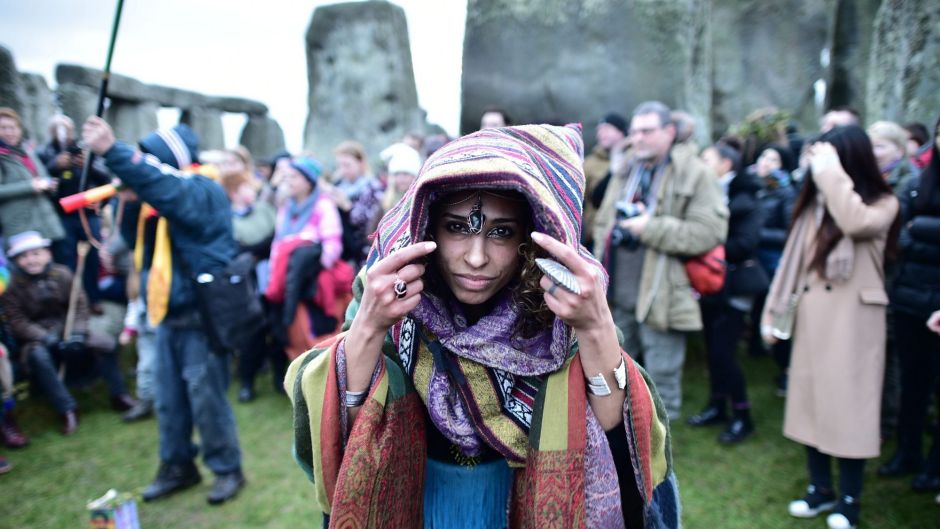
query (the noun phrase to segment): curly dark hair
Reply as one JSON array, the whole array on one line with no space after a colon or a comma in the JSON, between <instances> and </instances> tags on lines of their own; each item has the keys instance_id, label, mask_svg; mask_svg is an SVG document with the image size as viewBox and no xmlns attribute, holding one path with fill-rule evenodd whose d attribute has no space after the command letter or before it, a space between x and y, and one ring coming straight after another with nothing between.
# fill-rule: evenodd
<instances>
[{"instance_id":1,"label":"curly dark hair","mask_svg":"<svg viewBox=\"0 0 940 529\"><path fill-rule=\"evenodd\" d=\"M514 191L500 191L500 195L526 205L526 210L522 215L525 220L523 231L526 235L524 240L518 247L520 258L517 277L506 286L510 289L510 299L520 316L510 338L512 342L518 339L530 339L546 328L550 327L555 317L554 313L549 309L544 299L544 289L538 284L543 274L534 262L537 257L550 257L545 250L533 243L529 234L534 228L532 209L524 195ZM443 279L434 259L428 261L425 276L425 290L439 298L454 297ZM432 232L440 214L440 206L447 200L440 200L449 195L440 196L431 207L425 236L425 240L433 240Z\"/></svg>"}]
</instances>

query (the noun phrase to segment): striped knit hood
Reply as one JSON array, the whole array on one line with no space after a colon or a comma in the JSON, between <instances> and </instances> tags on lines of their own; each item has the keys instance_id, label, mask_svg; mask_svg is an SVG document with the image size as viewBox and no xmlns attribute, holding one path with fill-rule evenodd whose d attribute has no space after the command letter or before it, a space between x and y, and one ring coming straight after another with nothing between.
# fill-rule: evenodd
<instances>
[{"instance_id":1,"label":"striped knit hood","mask_svg":"<svg viewBox=\"0 0 940 529\"><path fill-rule=\"evenodd\" d=\"M140 139L138 143L141 150L156 157L163 163L182 170L187 168L198 160L198 139L194 131L185 124L180 124L168 130L157 130Z\"/></svg>"},{"instance_id":2,"label":"striped knit hood","mask_svg":"<svg viewBox=\"0 0 940 529\"><path fill-rule=\"evenodd\" d=\"M428 159L415 182L400 201L381 220L369 260L369 264L411 242L425 239L430 207L440 196L458 191L484 188L517 191L527 198L533 212L535 228L579 249L584 185L583 160L583 143L580 124L563 126L537 125L485 129L448 143ZM593 262L593 258L582 248L582 254Z\"/></svg>"}]
</instances>

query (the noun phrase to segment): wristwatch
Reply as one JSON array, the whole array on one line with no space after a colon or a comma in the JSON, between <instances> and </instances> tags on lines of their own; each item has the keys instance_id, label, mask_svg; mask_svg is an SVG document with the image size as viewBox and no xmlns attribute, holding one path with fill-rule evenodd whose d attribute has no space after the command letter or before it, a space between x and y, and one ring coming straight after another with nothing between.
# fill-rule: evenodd
<instances>
[{"instance_id":1,"label":"wristwatch","mask_svg":"<svg viewBox=\"0 0 940 529\"><path fill-rule=\"evenodd\" d=\"M612 393L603 374L599 373L587 378L587 389L590 394L597 396L608 396ZM621 361L618 367L613 370L614 378L617 384L618 389L625 389L627 384L626 377L626 368L625 361L621 355Z\"/></svg>"}]
</instances>

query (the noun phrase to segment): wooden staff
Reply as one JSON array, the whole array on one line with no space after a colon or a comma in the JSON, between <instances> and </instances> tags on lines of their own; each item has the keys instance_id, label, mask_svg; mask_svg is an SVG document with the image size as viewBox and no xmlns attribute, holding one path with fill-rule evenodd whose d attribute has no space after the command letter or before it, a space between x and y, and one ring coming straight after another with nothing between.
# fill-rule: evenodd
<instances>
[{"instance_id":1,"label":"wooden staff","mask_svg":"<svg viewBox=\"0 0 940 529\"><path fill-rule=\"evenodd\" d=\"M63 334L63 340L67 340L71 337L75 322L78 305L83 288L82 281L87 255L91 246L89 242L80 240L77 244L77 263L71 286L69 302ZM64 382L66 369L66 359L63 357L58 373L58 378Z\"/></svg>"}]
</instances>

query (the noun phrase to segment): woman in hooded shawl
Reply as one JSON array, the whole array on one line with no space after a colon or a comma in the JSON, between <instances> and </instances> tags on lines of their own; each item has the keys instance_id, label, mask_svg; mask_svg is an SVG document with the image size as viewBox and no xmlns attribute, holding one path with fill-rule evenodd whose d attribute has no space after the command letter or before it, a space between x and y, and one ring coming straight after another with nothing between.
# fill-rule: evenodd
<instances>
[{"instance_id":1,"label":"woman in hooded shawl","mask_svg":"<svg viewBox=\"0 0 940 529\"><path fill-rule=\"evenodd\" d=\"M324 514L324 527L676 528L680 526L678 492L672 469L668 421L652 382L622 349L606 300L606 278L601 267L579 243L584 180L581 128L533 125L483 130L452 142L433 154L405 196L381 221L366 265L353 283L355 298L347 311L345 332L294 360L284 383L294 405L295 457L314 484L317 505ZM550 263L541 272L535 258L552 258Z\"/></svg>"}]
</instances>

